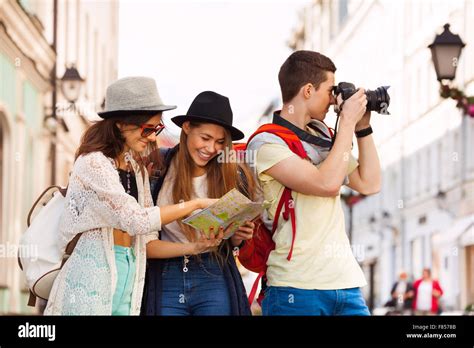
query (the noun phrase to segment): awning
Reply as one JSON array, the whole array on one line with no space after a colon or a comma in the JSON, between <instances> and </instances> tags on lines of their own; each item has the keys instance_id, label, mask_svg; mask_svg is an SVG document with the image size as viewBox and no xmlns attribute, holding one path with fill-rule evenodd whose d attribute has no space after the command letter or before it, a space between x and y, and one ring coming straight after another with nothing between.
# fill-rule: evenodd
<instances>
[{"instance_id":1,"label":"awning","mask_svg":"<svg viewBox=\"0 0 474 348\"><path fill-rule=\"evenodd\" d=\"M443 232L440 235L440 237L436 244L441 245L448 245L454 242L459 245L465 246L466 245L474 244L474 214L469 215L455 220L453 224Z\"/></svg>"},{"instance_id":2,"label":"awning","mask_svg":"<svg viewBox=\"0 0 474 348\"><path fill-rule=\"evenodd\" d=\"M471 219L470 222L466 227L462 233L460 237L460 245L463 246L474 245L474 219L471 215Z\"/></svg>"}]
</instances>

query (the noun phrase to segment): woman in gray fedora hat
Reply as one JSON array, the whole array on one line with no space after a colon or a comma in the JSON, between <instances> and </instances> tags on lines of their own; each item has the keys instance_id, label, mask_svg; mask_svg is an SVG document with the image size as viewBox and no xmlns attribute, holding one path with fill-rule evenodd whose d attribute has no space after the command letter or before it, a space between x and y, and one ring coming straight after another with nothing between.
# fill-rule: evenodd
<instances>
[{"instance_id":1,"label":"woman in gray fedora hat","mask_svg":"<svg viewBox=\"0 0 474 348\"><path fill-rule=\"evenodd\" d=\"M188 200L194 198L217 198L236 188L252 200L256 198L256 185L253 176L245 165L231 160L222 160L221 153L230 153L232 149L232 141L242 139L245 135L232 125L233 114L228 97L211 91L201 93L195 98L186 115L173 117L172 121L182 128L179 145L172 149L160 149L164 167L156 190L152 195L158 206L176 203L181 199ZM150 315L251 315L245 289L233 255L233 249L241 246L244 241L253 237L254 223L248 221L231 237L219 245L212 247L195 256L185 254L180 257L166 258L154 254L151 250L147 251L148 265L144 299L143 314ZM176 242L185 244L196 240L199 236L195 230L184 224L181 218L167 224L162 224L160 236L163 241ZM149 242L148 247L152 246L154 242Z\"/></svg>"},{"instance_id":2,"label":"woman in gray fedora hat","mask_svg":"<svg viewBox=\"0 0 474 348\"><path fill-rule=\"evenodd\" d=\"M153 207L147 172L140 160L140 154L156 141L156 137L164 127L161 121L162 112L176 108L162 103L154 79L143 77L128 77L114 82L107 88L105 112L98 113L103 119L90 127L84 134L76 154L76 159L70 178L67 192L65 209L60 222L60 244L65 245L77 235L81 234L74 250L55 280L44 314L63 315L139 315L144 283L146 260L146 243L156 238L162 224L167 224L188 214L197 209L205 208L216 200L210 199L194 199L178 204ZM165 258L186 254L196 254L217 244L217 239L200 239L186 244L161 241L153 243L153 252Z\"/></svg>"}]
</instances>

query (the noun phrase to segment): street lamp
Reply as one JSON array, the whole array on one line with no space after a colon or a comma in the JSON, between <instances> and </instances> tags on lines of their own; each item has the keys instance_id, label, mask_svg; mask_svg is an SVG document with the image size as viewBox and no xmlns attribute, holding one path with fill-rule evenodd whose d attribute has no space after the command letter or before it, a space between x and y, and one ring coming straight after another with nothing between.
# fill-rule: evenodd
<instances>
[{"instance_id":1,"label":"street lamp","mask_svg":"<svg viewBox=\"0 0 474 348\"><path fill-rule=\"evenodd\" d=\"M444 24L444 30L440 35L436 35L434 42L428 46L431 49L432 57L438 81L442 81L443 79L450 80L454 80L459 58L462 50L465 46L459 35L453 33L449 30L450 24Z\"/></svg>"},{"instance_id":2,"label":"street lamp","mask_svg":"<svg viewBox=\"0 0 474 348\"><path fill-rule=\"evenodd\" d=\"M67 100L71 103L75 103L80 95L80 91L82 84L84 80L80 75L74 64L67 67L63 76L60 81L61 81L61 89L62 93Z\"/></svg>"},{"instance_id":3,"label":"street lamp","mask_svg":"<svg viewBox=\"0 0 474 348\"><path fill-rule=\"evenodd\" d=\"M56 64L54 67L52 74L52 99L53 103L51 114L45 118L45 125L50 132L53 139L51 146L51 180L52 184L56 184L56 146L57 130L58 124L62 125L67 132L69 130L60 113L58 116L58 110L57 97L58 93L57 84L59 82L62 94L69 104L75 109L75 103L79 97L82 85L85 80L81 77L77 69L73 63L72 65L67 66L64 74L62 78L58 79L55 77L56 73Z\"/></svg>"},{"instance_id":4,"label":"street lamp","mask_svg":"<svg viewBox=\"0 0 474 348\"><path fill-rule=\"evenodd\" d=\"M431 50L434 67L436 72L437 78L441 85L440 94L443 98L451 98L457 101L457 107L463 110L463 114L474 117L474 97L467 97L463 91L444 83L443 80L454 80L458 63L462 50L466 46L458 34L453 34L450 30L450 24L445 24L443 32L435 37L434 41L427 47Z\"/></svg>"}]
</instances>

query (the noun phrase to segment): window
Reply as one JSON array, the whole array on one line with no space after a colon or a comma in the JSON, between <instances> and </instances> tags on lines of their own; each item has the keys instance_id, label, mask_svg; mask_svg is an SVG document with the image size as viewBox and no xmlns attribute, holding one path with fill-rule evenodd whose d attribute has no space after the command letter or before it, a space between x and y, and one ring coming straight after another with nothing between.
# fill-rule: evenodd
<instances>
[{"instance_id":1,"label":"window","mask_svg":"<svg viewBox=\"0 0 474 348\"><path fill-rule=\"evenodd\" d=\"M425 191L427 192L431 192L433 173L432 174L431 153L431 149L429 145L428 146L426 152L426 164L425 169L426 167L426 173L424 179L425 187Z\"/></svg>"},{"instance_id":2,"label":"window","mask_svg":"<svg viewBox=\"0 0 474 348\"><path fill-rule=\"evenodd\" d=\"M85 21L85 27L84 40L85 44L84 51L81 53L84 54L86 58L85 59L86 64L85 68L86 76L92 76L91 69L92 64L91 59L91 43L90 36L91 38L90 31L90 21L89 16L90 15L86 14ZM85 95L87 99L87 96L92 95L90 87L93 79L89 78L87 78L86 82Z\"/></svg>"},{"instance_id":3,"label":"window","mask_svg":"<svg viewBox=\"0 0 474 348\"><path fill-rule=\"evenodd\" d=\"M416 154L412 154L410 158L410 187L410 200L416 199L415 198L417 194L418 181L418 177L417 173L418 167L416 158Z\"/></svg>"},{"instance_id":4,"label":"window","mask_svg":"<svg viewBox=\"0 0 474 348\"><path fill-rule=\"evenodd\" d=\"M421 98L422 112L424 113L428 111L429 107L429 102L428 83L427 76L429 75L427 69L430 66L424 65L421 66L420 75L420 80L421 86L420 84L421 94L420 92Z\"/></svg>"},{"instance_id":5,"label":"window","mask_svg":"<svg viewBox=\"0 0 474 348\"><path fill-rule=\"evenodd\" d=\"M420 149L417 153L416 162L417 170L415 174L416 175L417 183L417 195L418 197L422 195L424 191L424 187L426 182L425 171L425 166L424 149Z\"/></svg>"},{"instance_id":6,"label":"window","mask_svg":"<svg viewBox=\"0 0 474 348\"><path fill-rule=\"evenodd\" d=\"M442 257L439 249L440 243L441 234L438 231L437 233L433 233L431 236L431 241L430 245L431 249L432 265L431 269L433 278L439 278L439 273L440 275ZM445 260L445 268L447 268L448 264L447 265L447 260Z\"/></svg>"},{"instance_id":7,"label":"window","mask_svg":"<svg viewBox=\"0 0 474 348\"><path fill-rule=\"evenodd\" d=\"M31 135L35 130L40 128L41 112L41 98L39 98L39 93L29 81L24 81L23 86L23 111L25 116L27 132L25 138L25 148L26 152L25 156L24 171L25 169L23 180L25 189L23 193L23 208L22 210L24 215L21 221L26 224L26 216L34 200L34 180L35 144L34 137Z\"/></svg>"},{"instance_id":8,"label":"window","mask_svg":"<svg viewBox=\"0 0 474 348\"><path fill-rule=\"evenodd\" d=\"M26 140L25 148L26 150L26 159L24 165L24 186L23 199L22 206L23 204L22 213L23 211L22 220L22 228L26 228L27 215L31 207L34 202L34 198L33 194L34 190L34 158L35 160L34 151L34 139L28 135L25 140Z\"/></svg>"},{"instance_id":9,"label":"window","mask_svg":"<svg viewBox=\"0 0 474 348\"><path fill-rule=\"evenodd\" d=\"M452 167L452 177L454 181L456 181L461 178L461 161L463 161L463 159L460 152L461 150L461 145L459 139L460 139L459 134L459 129L454 130L453 139L453 150L451 155Z\"/></svg>"},{"instance_id":10,"label":"window","mask_svg":"<svg viewBox=\"0 0 474 348\"><path fill-rule=\"evenodd\" d=\"M413 183L412 166L412 162L411 157L406 157L404 161L404 166L403 170L406 175L405 176L404 187L405 185L404 191L405 189L406 194L405 198L409 201L411 200L413 189Z\"/></svg>"},{"instance_id":11,"label":"window","mask_svg":"<svg viewBox=\"0 0 474 348\"><path fill-rule=\"evenodd\" d=\"M419 78L419 70L418 68L414 68L413 67L412 72L414 78L411 79L412 83L411 94L412 92L413 96L410 105L412 106L410 110L411 110L410 121L416 120L419 116L420 110L420 99Z\"/></svg>"},{"instance_id":12,"label":"window","mask_svg":"<svg viewBox=\"0 0 474 348\"><path fill-rule=\"evenodd\" d=\"M445 179L445 172L444 156L443 152L442 139L438 142L438 160L437 167L439 176L438 185L438 189L443 189L444 187Z\"/></svg>"},{"instance_id":13,"label":"window","mask_svg":"<svg viewBox=\"0 0 474 348\"><path fill-rule=\"evenodd\" d=\"M421 81L422 83L421 74L421 69L420 67L416 69L415 94L416 96L416 109L415 107L416 112L415 119L418 119L424 111L422 101L422 94L426 93L424 92L426 91L422 90Z\"/></svg>"},{"instance_id":14,"label":"window","mask_svg":"<svg viewBox=\"0 0 474 348\"><path fill-rule=\"evenodd\" d=\"M99 57L100 51L99 53L98 38L98 31L94 30L93 38L94 42L93 51L93 59L94 69L93 74L92 76L95 81L93 89L93 94L91 98L92 100L96 99L99 94L100 89L98 85L100 83L99 74L99 67L100 63L99 61Z\"/></svg>"},{"instance_id":15,"label":"window","mask_svg":"<svg viewBox=\"0 0 474 348\"><path fill-rule=\"evenodd\" d=\"M411 259L412 265L411 269L413 277L416 279L420 277L421 277L422 273L423 266L422 251L422 240L421 238L417 238L411 241Z\"/></svg>"},{"instance_id":16,"label":"window","mask_svg":"<svg viewBox=\"0 0 474 348\"><path fill-rule=\"evenodd\" d=\"M341 28L345 21L347 17L348 13L348 0L339 0L339 28Z\"/></svg>"},{"instance_id":17,"label":"window","mask_svg":"<svg viewBox=\"0 0 474 348\"><path fill-rule=\"evenodd\" d=\"M448 131L445 134L443 141L443 160L442 165L444 168L443 180L443 184L447 187L451 184L453 176L454 168L454 136L453 132Z\"/></svg>"}]
</instances>

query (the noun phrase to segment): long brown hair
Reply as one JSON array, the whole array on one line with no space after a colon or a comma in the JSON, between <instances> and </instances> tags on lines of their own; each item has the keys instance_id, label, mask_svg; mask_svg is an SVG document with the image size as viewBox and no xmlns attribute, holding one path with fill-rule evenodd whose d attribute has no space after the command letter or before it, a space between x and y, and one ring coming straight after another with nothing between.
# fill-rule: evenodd
<instances>
[{"instance_id":1,"label":"long brown hair","mask_svg":"<svg viewBox=\"0 0 474 348\"><path fill-rule=\"evenodd\" d=\"M229 161L218 162L219 156L216 156L206 164L208 198L220 198L232 189L237 188L251 200L255 200L257 187L254 177L246 164ZM187 147L187 139L188 135L183 131L181 131L179 149L173 160L176 175L172 192L172 197L175 204L192 199L194 192L192 176L194 163ZM182 223L182 218L177 222L189 241L196 241L196 234L194 229ZM232 139L229 131L225 129L224 151L228 153L232 150ZM198 127L203 123L195 122L190 122L190 128ZM226 248L230 253L229 243L222 243L221 248ZM212 252L222 261L216 247Z\"/></svg>"},{"instance_id":2,"label":"long brown hair","mask_svg":"<svg viewBox=\"0 0 474 348\"><path fill-rule=\"evenodd\" d=\"M125 145L125 139L117 125L119 123L138 126L147 122L154 115L128 115L130 116L115 117L98 121L92 124L85 132L82 136L80 145L75 154L75 159L82 155L98 151L103 153L107 157L117 160L120 154L124 151ZM139 164L143 176L144 174L144 164L139 153L133 153L133 157ZM152 151L156 146L154 143L148 143L151 148L147 151Z\"/></svg>"}]
</instances>

